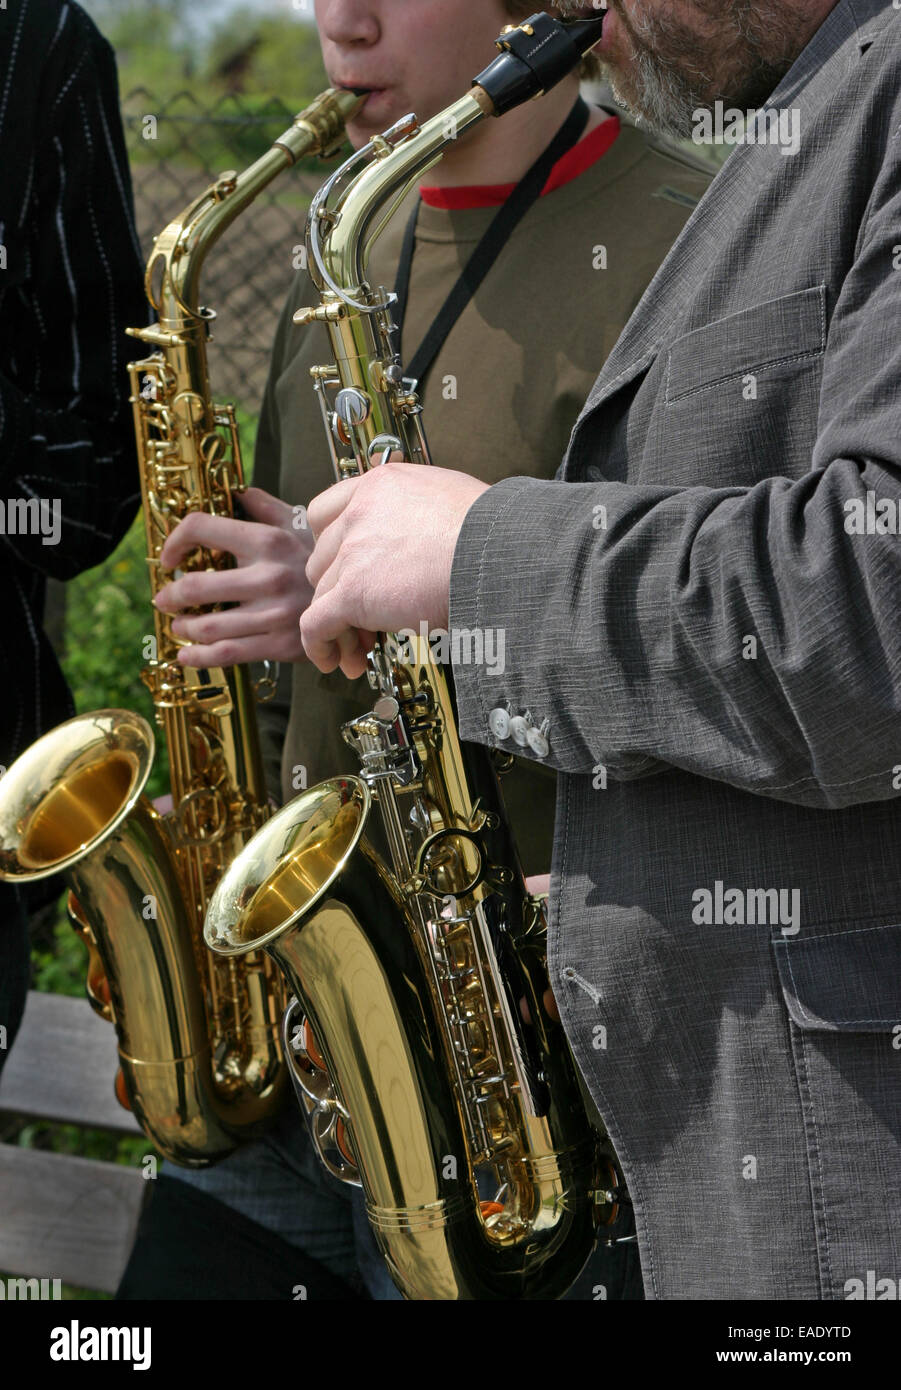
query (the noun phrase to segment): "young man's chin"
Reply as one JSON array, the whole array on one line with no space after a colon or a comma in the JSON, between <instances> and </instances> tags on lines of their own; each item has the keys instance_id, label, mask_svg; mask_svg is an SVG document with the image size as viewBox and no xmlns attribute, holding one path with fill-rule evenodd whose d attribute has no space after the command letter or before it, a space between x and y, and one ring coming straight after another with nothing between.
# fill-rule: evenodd
<instances>
[{"instance_id":1,"label":"young man's chin","mask_svg":"<svg viewBox=\"0 0 901 1390\"><path fill-rule=\"evenodd\" d=\"M371 133L384 129L400 116L393 115L396 99L391 89L380 89L370 92L362 109L353 124Z\"/></svg>"}]
</instances>

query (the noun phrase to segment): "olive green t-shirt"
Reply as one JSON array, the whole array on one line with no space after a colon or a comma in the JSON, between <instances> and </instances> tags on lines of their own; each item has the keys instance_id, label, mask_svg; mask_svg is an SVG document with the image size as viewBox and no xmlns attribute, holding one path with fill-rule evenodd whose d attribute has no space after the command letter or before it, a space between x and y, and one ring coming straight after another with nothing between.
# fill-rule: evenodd
<instances>
[{"instance_id":1,"label":"olive green t-shirt","mask_svg":"<svg viewBox=\"0 0 901 1390\"><path fill-rule=\"evenodd\" d=\"M421 389L425 424L434 464L471 473L490 484L512 476L554 477L576 419L609 351L710 181L699 162L624 124L609 150L577 177L543 196L526 214L445 342ZM310 381L310 367L331 361L327 333L321 325L301 329L291 323L294 309L318 302L306 272L300 271L284 308L277 333L258 434L254 482L292 504L303 504L335 482L319 409ZM261 711L261 725L271 785L281 738L281 790L284 800L330 776L358 771L357 759L341 738L340 725L371 707L371 693L365 677L351 683L339 672L324 676L307 662L291 667L290 713L285 735L285 681L279 699ZM496 206L447 210L422 203L418 217L403 345L404 362L411 359L496 212ZM549 872L553 829L555 773L531 763L519 763L501 782L526 873ZM373 249L369 279L375 285L393 289L404 231L415 202L410 198ZM404 564L403 523L397 532L397 563Z\"/></svg>"}]
</instances>

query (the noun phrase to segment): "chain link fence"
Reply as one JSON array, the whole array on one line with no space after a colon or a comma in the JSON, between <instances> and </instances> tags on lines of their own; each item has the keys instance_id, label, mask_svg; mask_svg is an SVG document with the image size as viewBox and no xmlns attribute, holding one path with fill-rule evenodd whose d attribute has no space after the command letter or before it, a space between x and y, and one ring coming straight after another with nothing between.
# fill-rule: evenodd
<instances>
[{"instance_id":1,"label":"chain link fence","mask_svg":"<svg viewBox=\"0 0 901 1390\"><path fill-rule=\"evenodd\" d=\"M210 359L212 386L217 399L237 401L246 411L256 415L261 400L277 319L295 273L309 200L326 176L326 164L312 159L285 170L237 220L211 252L201 275L201 300L217 313ZM297 113L277 98L228 95L206 107L188 89L162 101L144 88L133 89L123 98L122 111L134 187L138 236L146 257L150 254L154 236L227 169L241 171L267 150Z\"/></svg>"}]
</instances>

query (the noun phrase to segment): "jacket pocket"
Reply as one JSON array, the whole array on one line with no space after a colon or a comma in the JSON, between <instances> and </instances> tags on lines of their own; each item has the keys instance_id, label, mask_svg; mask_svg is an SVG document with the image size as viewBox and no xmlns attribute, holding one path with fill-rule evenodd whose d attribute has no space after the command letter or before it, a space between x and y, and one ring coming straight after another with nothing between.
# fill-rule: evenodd
<instances>
[{"instance_id":1,"label":"jacket pocket","mask_svg":"<svg viewBox=\"0 0 901 1390\"><path fill-rule=\"evenodd\" d=\"M675 340L669 350L666 387L666 404L673 404L686 397L700 393L733 379L770 372L778 368L818 357L824 352L826 343L826 287L821 285L759 304L703 326Z\"/></svg>"},{"instance_id":2,"label":"jacket pocket","mask_svg":"<svg viewBox=\"0 0 901 1390\"><path fill-rule=\"evenodd\" d=\"M879 1278L897 1273L901 1246L901 1054L895 1045L901 1036L901 922L837 925L773 942L779 982L789 1021L790 1043L800 1103L809 1182L808 1193L816 1235L821 1297L830 1299L858 1298L871 1270Z\"/></svg>"},{"instance_id":3,"label":"jacket pocket","mask_svg":"<svg viewBox=\"0 0 901 1390\"><path fill-rule=\"evenodd\" d=\"M882 1032L901 1025L901 923L897 924L838 928L806 936L784 937L773 942L784 1000L792 1021L803 1031Z\"/></svg>"},{"instance_id":4,"label":"jacket pocket","mask_svg":"<svg viewBox=\"0 0 901 1390\"><path fill-rule=\"evenodd\" d=\"M663 405L655 411L646 451L650 468L648 480L668 485L750 488L764 479L776 476L793 480L810 473L817 432L826 335L826 286L818 286L755 305L687 333L671 343L664 365Z\"/></svg>"}]
</instances>

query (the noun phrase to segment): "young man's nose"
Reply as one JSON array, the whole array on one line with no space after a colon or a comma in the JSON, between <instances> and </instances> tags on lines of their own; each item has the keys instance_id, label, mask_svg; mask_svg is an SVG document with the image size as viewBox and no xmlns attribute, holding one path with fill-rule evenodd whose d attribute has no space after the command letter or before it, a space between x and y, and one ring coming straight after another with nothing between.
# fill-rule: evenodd
<instances>
[{"instance_id":1,"label":"young man's nose","mask_svg":"<svg viewBox=\"0 0 901 1390\"><path fill-rule=\"evenodd\" d=\"M322 40L339 45L362 44L371 45L380 37L381 27L378 12L379 6L371 0L316 0L315 13Z\"/></svg>"}]
</instances>

